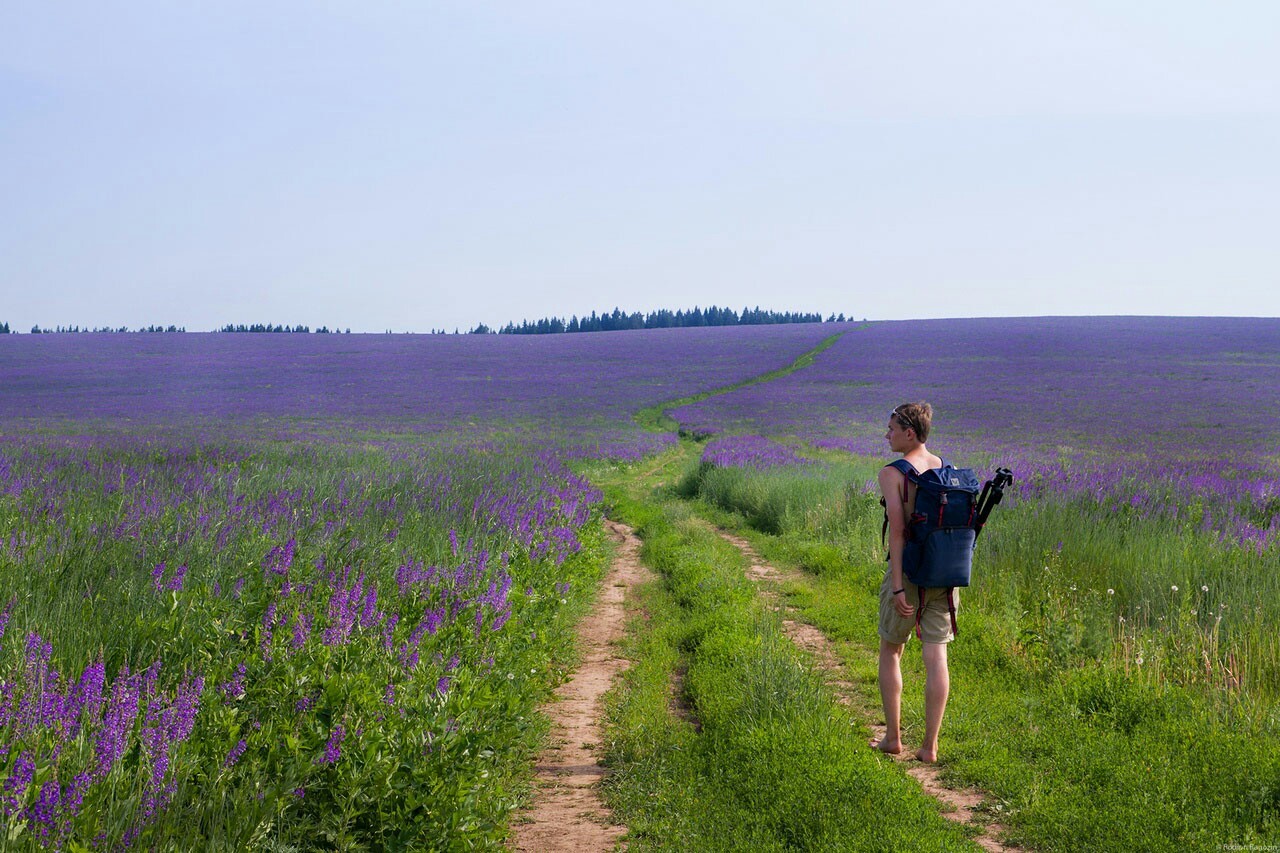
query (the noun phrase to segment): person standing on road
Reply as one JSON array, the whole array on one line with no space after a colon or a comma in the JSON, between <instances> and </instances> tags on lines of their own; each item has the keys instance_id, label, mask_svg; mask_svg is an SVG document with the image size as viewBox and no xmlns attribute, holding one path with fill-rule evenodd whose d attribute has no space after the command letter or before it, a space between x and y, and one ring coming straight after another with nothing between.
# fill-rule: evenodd
<instances>
[{"instance_id":1,"label":"person standing on road","mask_svg":"<svg viewBox=\"0 0 1280 853\"><path fill-rule=\"evenodd\" d=\"M937 760L939 733L949 693L947 646L954 638L947 589L926 589L922 592L904 576L902 562L907 526L915 500L915 485L895 467L886 464L877 477L884 500L888 523L889 565L879 592L879 652L878 677L887 731L881 740L871 745L885 753L896 755L904 751L901 739L901 698L903 686L900 661L906 643L919 624L926 673L925 694L926 720L924 742L914 757L931 764ZM891 412L885 437L892 451L899 454L919 472L942 467L942 458L930 453L925 444L931 427L932 407L926 402L901 404ZM916 607L923 607L917 621Z\"/></svg>"}]
</instances>

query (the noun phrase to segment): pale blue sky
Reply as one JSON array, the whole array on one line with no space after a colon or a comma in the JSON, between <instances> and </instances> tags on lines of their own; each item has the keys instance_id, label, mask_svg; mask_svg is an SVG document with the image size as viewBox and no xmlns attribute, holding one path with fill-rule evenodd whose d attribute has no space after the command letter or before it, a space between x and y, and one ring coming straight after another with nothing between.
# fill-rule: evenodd
<instances>
[{"instance_id":1,"label":"pale blue sky","mask_svg":"<svg viewBox=\"0 0 1280 853\"><path fill-rule=\"evenodd\" d=\"M972 0L928 3L558 2L4 2L0 7L0 320L23 332L32 325L183 325L194 332L237 321L422 331L609 309L747 305L875 318L1108 313L1280 316L1280 3Z\"/></svg>"}]
</instances>

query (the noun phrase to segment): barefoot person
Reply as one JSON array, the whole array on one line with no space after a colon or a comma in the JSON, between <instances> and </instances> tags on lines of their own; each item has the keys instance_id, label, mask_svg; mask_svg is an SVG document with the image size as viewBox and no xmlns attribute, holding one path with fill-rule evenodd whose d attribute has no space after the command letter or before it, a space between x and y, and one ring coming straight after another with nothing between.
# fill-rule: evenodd
<instances>
[{"instance_id":1,"label":"barefoot person","mask_svg":"<svg viewBox=\"0 0 1280 853\"><path fill-rule=\"evenodd\" d=\"M879 601L879 630L880 642L878 674L886 726L885 737L872 745L888 754L901 754L901 696L903 686L900 663L904 646L917 627L916 609L921 603L920 590L903 575L902 558L908 519L914 503L916 487L896 467L886 466L879 472L879 486L884 497L888 521L889 566L881 586ZM925 693L926 719L923 745L914 754L922 761L931 763L937 761L939 732L949 692L947 644L954 639L946 589L925 589L919 623L926 674ZM942 467L942 460L928 451L925 444L930 429L932 410L928 402L900 404L890 415L886 436L890 447L919 472Z\"/></svg>"}]
</instances>

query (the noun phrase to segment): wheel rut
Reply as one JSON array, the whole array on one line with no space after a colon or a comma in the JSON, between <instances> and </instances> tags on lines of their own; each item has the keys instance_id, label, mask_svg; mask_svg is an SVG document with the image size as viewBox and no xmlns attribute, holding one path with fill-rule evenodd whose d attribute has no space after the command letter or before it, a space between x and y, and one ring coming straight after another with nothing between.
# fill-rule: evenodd
<instances>
[{"instance_id":1,"label":"wheel rut","mask_svg":"<svg viewBox=\"0 0 1280 853\"><path fill-rule=\"evenodd\" d=\"M626 827L617 824L600 796L599 785L607 772L600 762L603 757L602 698L630 663L615 652L623 636L626 619L624 601L631 588L653 576L639 561L640 541L628 526L607 519L604 524L619 545L598 599L590 614L580 622L578 639L583 661L542 710L552 720L548 744L537 761L535 794L531 806L513 821L513 849L522 853L589 853L622 849Z\"/></svg>"},{"instance_id":2,"label":"wheel rut","mask_svg":"<svg viewBox=\"0 0 1280 853\"><path fill-rule=\"evenodd\" d=\"M781 614L783 630L792 641L811 655L841 704L854 710L867 720L878 741L886 734L879 708L860 696L851 682L844 678L844 669L829 638L813 625L788 617L794 610L786 605L779 590L781 583L803 579L802 573L778 568L766 562L746 539L717 528L720 536L735 546L748 559L747 575L758 583L760 593L773 609ZM951 820L972 826L980 832L972 840L987 851L1022 851L999 840L1005 828L995 823L982 823L977 820L977 813L986 800L984 793L973 788L957 789L943 785L939 768L915 760L910 751L904 750L901 756L886 756L900 762L926 793L945 806L943 815Z\"/></svg>"}]
</instances>

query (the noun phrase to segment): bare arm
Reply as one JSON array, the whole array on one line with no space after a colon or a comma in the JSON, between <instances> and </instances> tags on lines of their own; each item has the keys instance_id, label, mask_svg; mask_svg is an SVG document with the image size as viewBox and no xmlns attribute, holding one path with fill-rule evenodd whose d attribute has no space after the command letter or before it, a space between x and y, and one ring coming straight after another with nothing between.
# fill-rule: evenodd
<instances>
[{"instance_id":1,"label":"bare arm","mask_svg":"<svg viewBox=\"0 0 1280 853\"><path fill-rule=\"evenodd\" d=\"M877 477L884 500L888 521L888 537L891 590L902 590L904 586L903 579L902 561L906 532L906 511L904 496L907 483L904 474L892 467L883 467ZM894 597L894 606L898 613L905 618L914 614L914 606L909 603L904 592L895 592Z\"/></svg>"}]
</instances>

